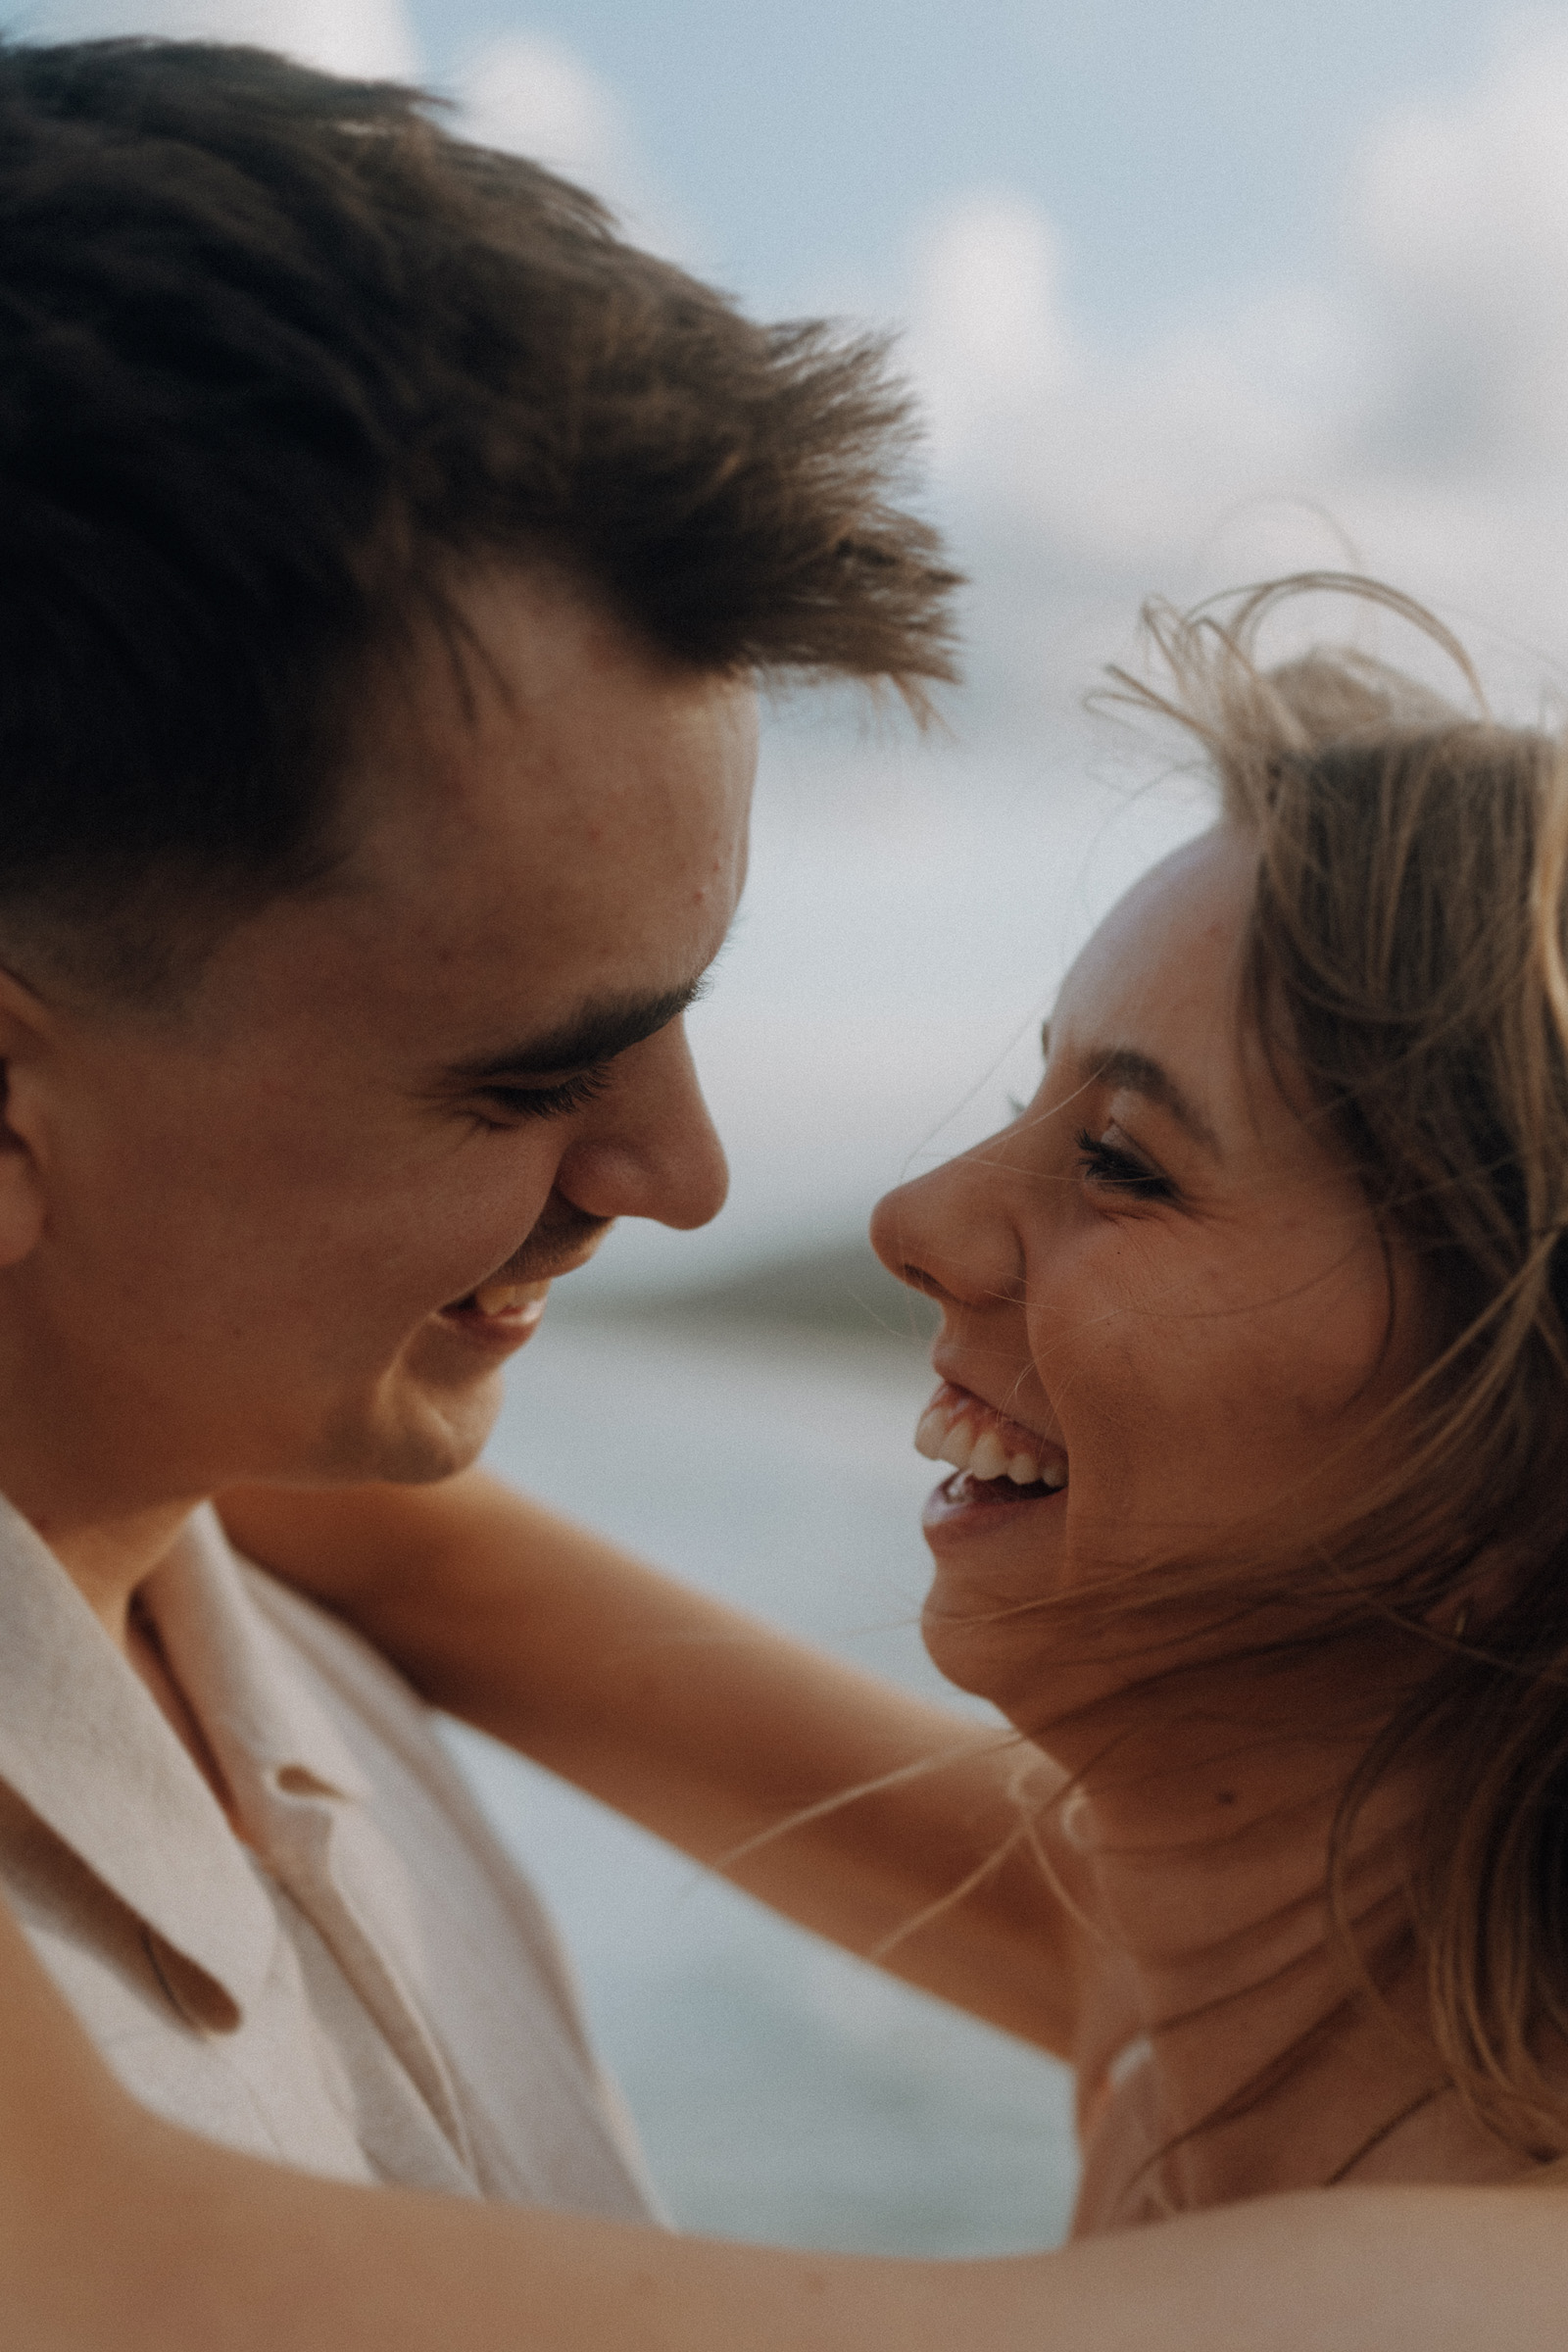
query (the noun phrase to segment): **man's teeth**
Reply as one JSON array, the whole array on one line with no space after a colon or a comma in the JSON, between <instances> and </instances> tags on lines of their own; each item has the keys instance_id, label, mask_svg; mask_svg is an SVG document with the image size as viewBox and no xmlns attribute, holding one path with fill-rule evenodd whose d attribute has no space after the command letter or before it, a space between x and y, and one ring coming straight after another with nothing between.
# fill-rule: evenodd
<instances>
[{"instance_id":1,"label":"man's teeth","mask_svg":"<svg viewBox=\"0 0 1568 2352\"><path fill-rule=\"evenodd\" d=\"M471 1295L474 1304L480 1312L486 1315L496 1315L531 1302L530 1294L537 1291L537 1285L512 1282L492 1281L477 1288Z\"/></svg>"},{"instance_id":2,"label":"man's teeth","mask_svg":"<svg viewBox=\"0 0 1568 2352\"><path fill-rule=\"evenodd\" d=\"M925 1459L945 1462L982 1482L1004 1477L1019 1487L1041 1483L1055 1491L1066 1484L1066 1470L1057 1463L1041 1464L1033 1454L1021 1449L1009 1455L999 1433L988 1427L976 1434L966 1413L952 1414L935 1404L923 1413L915 1434L915 1448Z\"/></svg>"}]
</instances>

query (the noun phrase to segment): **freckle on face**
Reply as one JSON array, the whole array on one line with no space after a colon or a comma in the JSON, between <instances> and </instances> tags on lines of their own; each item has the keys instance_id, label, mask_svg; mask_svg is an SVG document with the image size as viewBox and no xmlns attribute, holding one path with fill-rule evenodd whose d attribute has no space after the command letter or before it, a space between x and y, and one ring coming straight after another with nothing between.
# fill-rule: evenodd
<instances>
[{"instance_id":1,"label":"freckle on face","mask_svg":"<svg viewBox=\"0 0 1568 2352\"><path fill-rule=\"evenodd\" d=\"M1282 1096L1243 1013L1242 958L1250 913L1255 851L1243 836L1218 830L1157 869L1102 925L1065 984L1052 1023L1052 1057L1040 1094L1012 1129L980 1152L901 1191L880 1214L899 1254L935 1271L947 1295L944 1371L1067 1449L1067 1504L992 1512L976 1529L941 1528L927 1637L943 1670L1006 1706L1037 1708L1043 1678L1054 1670L1052 1621L1030 1616L1028 1603L1164 1557L1225 1557L1247 1525L1310 1497L1325 1466L1407 1386L1424 1357L1423 1318L1411 1269L1396 1256L1392 1340L1388 1262L1365 1200L1321 1128ZM1213 1128L1220 1153L1207 1160L1143 1099L1098 1091L1073 1056L1085 1040L1121 1042L1167 1069ZM1181 1186L1174 1207L1096 1186L1081 1164L1076 1136L1106 1122Z\"/></svg>"}]
</instances>

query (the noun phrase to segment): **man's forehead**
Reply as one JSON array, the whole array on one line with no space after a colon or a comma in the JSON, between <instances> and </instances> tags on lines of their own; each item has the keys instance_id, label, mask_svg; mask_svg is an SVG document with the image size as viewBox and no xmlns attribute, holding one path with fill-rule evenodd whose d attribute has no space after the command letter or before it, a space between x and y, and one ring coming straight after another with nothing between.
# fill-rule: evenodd
<instances>
[{"instance_id":1,"label":"man's forehead","mask_svg":"<svg viewBox=\"0 0 1568 2352\"><path fill-rule=\"evenodd\" d=\"M667 1021L689 997L727 935L743 882L756 730L746 699L721 680L675 685L632 657L608 678L593 632L579 644L569 612L540 619L556 636L558 700L497 697L477 715L451 708L432 737L428 710L401 740L390 716L411 702L395 694L382 738L386 765L354 780L347 808L355 841L345 865L318 902L276 908L257 946L269 998L304 1013L308 998L335 1004L339 1020L381 1054L427 1068L584 1066Z\"/></svg>"},{"instance_id":2,"label":"man's forehead","mask_svg":"<svg viewBox=\"0 0 1568 2352\"><path fill-rule=\"evenodd\" d=\"M566 745L552 775L514 776L503 747L471 745L467 788L449 794L440 773L394 791L356 848L350 881L366 915L390 927L418 932L444 956L514 944L534 959L598 941L610 957L658 958L667 978L681 977L717 951L744 882L755 748L720 722L701 732L637 726L629 713L624 726L604 746L590 738Z\"/></svg>"},{"instance_id":3,"label":"man's forehead","mask_svg":"<svg viewBox=\"0 0 1568 2352\"><path fill-rule=\"evenodd\" d=\"M396 664L384 656L368 674L372 689L346 774L349 799L358 803L357 829L369 838L390 827L448 833L457 845L469 827L487 828L521 806L532 825L592 823L607 806L700 790L721 738L720 764L750 773L755 764L758 702L755 680L726 672L704 670L657 654L594 598L548 573L491 573L475 576L451 602L462 626L457 638L426 631Z\"/></svg>"}]
</instances>

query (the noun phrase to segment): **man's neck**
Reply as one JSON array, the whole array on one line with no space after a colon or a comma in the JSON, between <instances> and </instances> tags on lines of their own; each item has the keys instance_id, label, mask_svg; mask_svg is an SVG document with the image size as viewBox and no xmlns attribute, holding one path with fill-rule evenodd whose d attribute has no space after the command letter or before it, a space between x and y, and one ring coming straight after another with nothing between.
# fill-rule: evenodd
<instances>
[{"instance_id":1,"label":"man's neck","mask_svg":"<svg viewBox=\"0 0 1568 2352\"><path fill-rule=\"evenodd\" d=\"M136 1592L167 1556L191 1513L189 1502L162 1504L114 1517L83 1522L65 1512L57 1514L36 1506L29 1511L24 1497L12 1497L61 1562L117 1646L129 1655L132 1644L131 1602Z\"/></svg>"},{"instance_id":2,"label":"man's neck","mask_svg":"<svg viewBox=\"0 0 1568 2352\"><path fill-rule=\"evenodd\" d=\"M118 1648L128 1649L127 1615L132 1595L166 1556L201 1494L180 1492L186 1484L159 1451L165 1432L155 1408L125 1393L125 1383L102 1366L77 1361L59 1345L30 1265L0 1271L0 1491L60 1560Z\"/></svg>"},{"instance_id":3,"label":"man's neck","mask_svg":"<svg viewBox=\"0 0 1568 2352\"><path fill-rule=\"evenodd\" d=\"M158 1505L113 1518L82 1521L66 1512L53 1521L48 1510L26 1511L24 1499L13 1498L59 1559L110 1638L141 1681L222 1807L236 1833L242 1835L230 1793L200 1722L171 1667L152 1616L137 1600L151 1576L167 1559L191 1512L189 1503Z\"/></svg>"}]
</instances>

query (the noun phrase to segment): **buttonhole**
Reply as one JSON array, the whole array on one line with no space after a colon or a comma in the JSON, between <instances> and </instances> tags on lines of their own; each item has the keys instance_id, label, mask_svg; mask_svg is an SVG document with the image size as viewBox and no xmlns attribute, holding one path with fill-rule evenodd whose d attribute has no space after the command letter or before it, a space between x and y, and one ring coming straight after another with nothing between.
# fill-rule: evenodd
<instances>
[{"instance_id":1,"label":"buttonhole","mask_svg":"<svg viewBox=\"0 0 1568 2352\"><path fill-rule=\"evenodd\" d=\"M172 2005L186 2023L208 2033L227 2034L236 2031L242 2021L238 2006L216 1981L143 1925L141 1941L156 1979Z\"/></svg>"}]
</instances>

